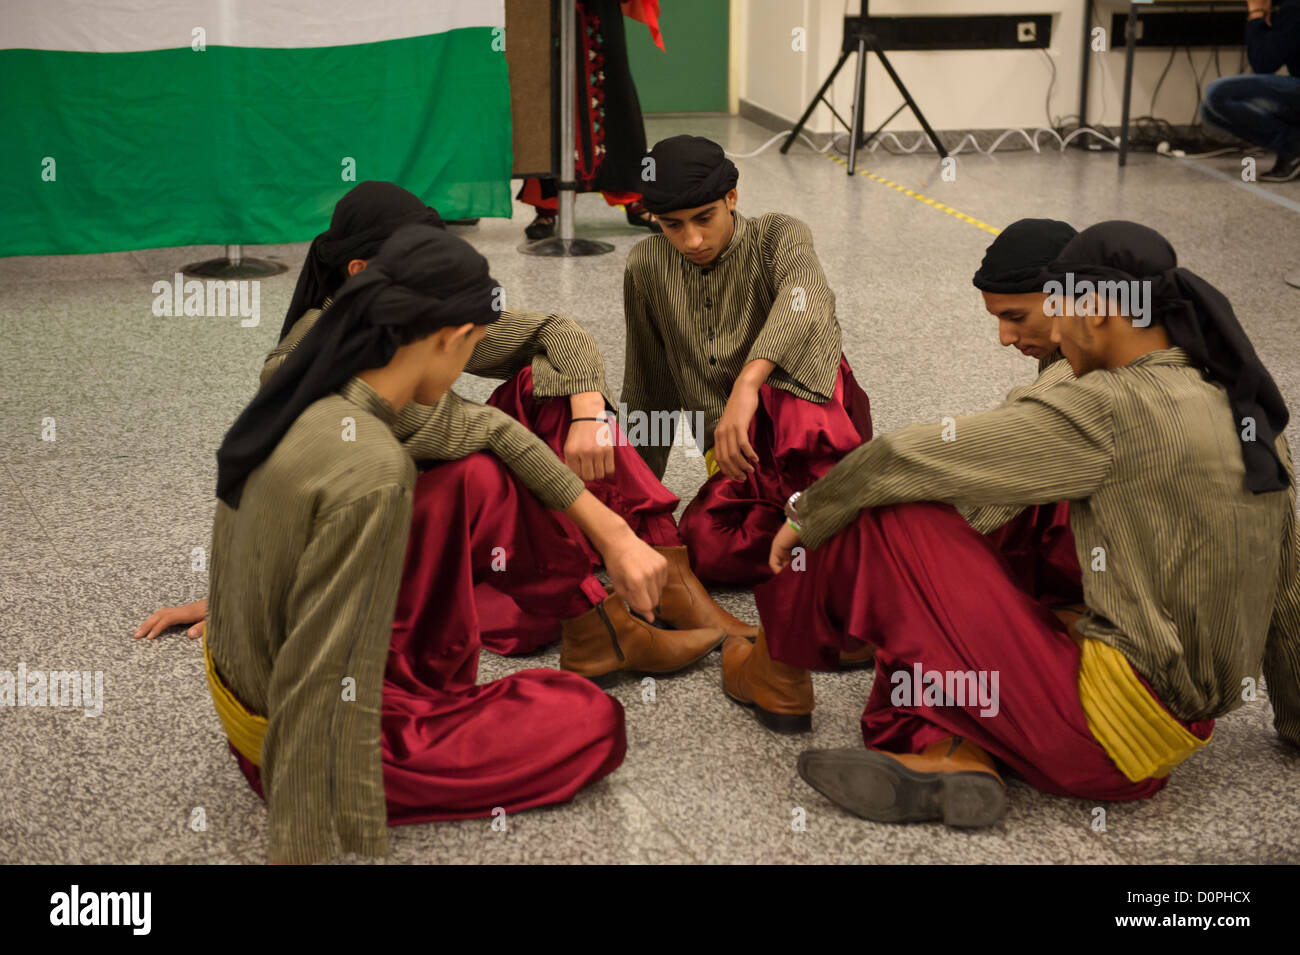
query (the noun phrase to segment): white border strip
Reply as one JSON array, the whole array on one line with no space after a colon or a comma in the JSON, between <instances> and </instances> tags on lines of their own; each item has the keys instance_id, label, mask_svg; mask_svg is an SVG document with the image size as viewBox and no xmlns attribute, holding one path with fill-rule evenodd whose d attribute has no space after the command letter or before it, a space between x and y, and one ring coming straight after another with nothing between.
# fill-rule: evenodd
<instances>
[{"instance_id":1,"label":"white border strip","mask_svg":"<svg viewBox=\"0 0 1300 955\"><path fill-rule=\"evenodd\" d=\"M504 27L504 0L94 0L0 0L0 48L106 53L191 48L196 27L204 29L206 46L246 47L287 49L344 46L435 34L468 27Z\"/></svg>"}]
</instances>

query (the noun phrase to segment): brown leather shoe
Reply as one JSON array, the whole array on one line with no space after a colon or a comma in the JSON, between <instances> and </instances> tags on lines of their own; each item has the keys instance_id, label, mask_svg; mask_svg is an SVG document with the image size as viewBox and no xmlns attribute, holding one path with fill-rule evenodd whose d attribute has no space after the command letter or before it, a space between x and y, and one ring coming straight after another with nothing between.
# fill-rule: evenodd
<instances>
[{"instance_id":1,"label":"brown leather shoe","mask_svg":"<svg viewBox=\"0 0 1300 955\"><path fill-rule=\"evenodd\" d=\"M686 546L663 547L658 545L655 550L667 559L669 566L669 579L661 594L658 612L663 620L680 629L703 628L721 629L728 635L745 636L752 640L757 636L758 627L741 621L716 603L691 569Z\"/></svg>"},{"instance_id":2,"label":"brown leather shoe","mask_svg":"<svg viewBox=\"0 0 1300 955\"><path fill-rule=\"evenodd\" d=\"M841 652L839 659L839 668L843 670L862 669L873 666L876 648L873 644L867 643L861 649Z\"/></svg>"},{"instance_id":3,"label":"brown leather shoe","mask_svg":"<svg viewBox=\"0 0 1300 955\"><path fill-rule=\"evenodd\" d=\"M717 647L727 636L719 629L669 629L648 623L632 614L619 596L611 595L591 611L563 622L560 657L560 668L583 676L602 686L612 684L620 673L631 672L659 675L674 673L698 661Z\"/></svg>"},{"instance_id":4,"label":"brown leather shoe","mask_svg":"<svg viewBox=\"0 0 1300 955\"><path fill-rule=\"evenodd\" d=\"M833 802L864 819L888 824L940 820L950 827L987 827L999 821L1005 809L1005 787L988 753L962 737L950 737L929 746L921 754L900 754L857 748L806 751L799 756L798 773L811 786Z\"/></svg>"},{"instance_id":5,"label":"brown leather shoe","mask_svg":"<svg viewBox=\"0 0 1300 955\"><path fill-rule=\"evenodd\" d=\"M769 655L764 630L760 627L757 637L752 643L744 637L731 636L723 643L723 691L734 701L752 707L759 721L773 731L784 733L806 732L811 729L811 715L814 705L812 680L808 671L775 661Z\"/></svg>"}]
</instances>

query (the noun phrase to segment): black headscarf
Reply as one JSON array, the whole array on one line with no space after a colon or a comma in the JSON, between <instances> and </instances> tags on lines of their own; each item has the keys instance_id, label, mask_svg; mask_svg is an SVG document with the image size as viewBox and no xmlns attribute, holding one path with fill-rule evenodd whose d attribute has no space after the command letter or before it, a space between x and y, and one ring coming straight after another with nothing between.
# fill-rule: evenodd
<instances>
[{"instance_id":1,"label":"black headscarf","mask_svg":"<svg viewBox=\"0 0 1300 955\"><path fill-rule=\"evenodd\" d=\"M327 296L332 296L345 280L344 270L348 262L354 259L370 260L389 236L402 225L420 223L444 229L444 223L438 213L409 191L393 183L381 181L363 181L347 192L335 205L329 229L315 237L308 251L280 335L282 341L292 326L307 310L320 307Z\"/></svg>"},{"instance_id":2,"label":"black headscarf","mask_svg":"<svg viewBox=\"0 0 1300 955\"><path fill-rule=\"evenodd\" d=\"M1069 224L1058 220L1024 218L1006 227L988 247L981 264L973 279L976 288L986 292L1000 294L1022 294L1043 291L1042 269L1057 256L1070 240L1079 233Z\"/></svg>"},{"instance_id":3,"label":"black headscarf","mask_svg":"<svg viewBox=\"0 0 1300 955\"><path fill-rule=\"evenodd\" d=\"M659 141L648 154L653 161L653 176L641 183L643 206L652 213L659 214L706 205L724 197L738 182L738 170L719 145L703 137L680 135Z\"/></svg>"},{"instance_id":4,"label":"black headscarf","mask_svg":"<svg viewBox=\"0 0 1300 955\"><path fill-rule=\"evenodd\" d=\"M333 302L235 421L219 448L217 496L232 508L237 508L246 477L270 455L300 414L313 402L338 390L358 372L387 365L399 346L418 340L445 326L492 323L499 317L497 283L489 274L487 261L465 241L426 224L399 228L371 259L366 269L346 280Z\"/></svg>"},{"instance_id":5,"label":"black headscarf","mask_svg":"<svg viewBox=\"0 0 1300 955\"><path fill-rule=\"evenodd\" d=\"M1247 416L1256 423L1255 441L1241 441L1247 488L1257 494L1288 488L1288 476L1273 444L1288 422L1289 413L1277 386L1257 355L1224 294L1196 274L1177 265L1176 253L1165 238L1152 229L1133 222L1112 219L1081 231L1044 270L1043 281L1061 281L1072 272L1076 282L1150 280L1152 321L1164 328L1172 345L1182 348L1207 378L1225 387L1238 428Z\"/></svg>"}]
</instances>

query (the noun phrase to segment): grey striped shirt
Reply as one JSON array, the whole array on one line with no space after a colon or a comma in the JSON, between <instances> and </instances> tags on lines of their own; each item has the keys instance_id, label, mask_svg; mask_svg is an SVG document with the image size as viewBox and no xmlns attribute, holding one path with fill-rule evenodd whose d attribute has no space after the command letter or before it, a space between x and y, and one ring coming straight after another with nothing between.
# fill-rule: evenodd
<instances>
[{"instance_id":1,"label":"grey striped shirt","mask_svg":"<svg viewBox=\"0 0 1300 955\"><path fill-rule=\"evenodd\" d=\"M261 755L261 773L269 814L269 858L276 863L322 862L344 851L375 855L387 853L387 817L380 748L382 685L411 515L414 464L390 431L397 418L391 406L362 381L354 378L337 393L316 401L303 412L271 454L247 479L238 511L218 501L211 552L207 640L222 681L247 708L269 719Z\"/></svg>"},{"instance_id":2,"label":"grey striped shirt","mask_svg":"<svg viewBox=\"0 0 1300 955\"><path fill-rule=\"evenodd\" d=\"M981 414L955 418L955 431L940 424L915 425L858 447L808 489L799 504L803 542L814 549L854 520L860 508L921 500L1024 506L1068 500L1088 613L1078 624L1079 632L1115 647L1133 663L1175 715L1188 720L1216 717L1237 707L1263 664L1279 734L1300 744L1300 560L1297 556L1295 489L1254 496L1245 489L1239 433L1223 388L1205 380L1180 348L1152 352L1121 368L1090 373ZM1279 437L1278 450L1291 468L1288 444Z\"/></svg>"},{"instance_id":3,"label":"grey striped shirt","mask_svg":"<svg viewBox=\"0 0 1300 955\"><path fill-rule=\"evenodd\" d=\"M1075 380L1072 368L1058 350L1040 362L1038 377L1032 383L1012 389L999 407L1005 407L1027 397L1034 397L1061 382ZM972 527L978 531L986 534L999 528L1016 517L1025 509L1023 505L987 505L957 504L957 509Z\"/></svg>"},{"instance_id":4,"label":"grey striped shirt","mask_svg":"<svg viewBox=\"0 0 1300 955\"><path fill-rule=\"evenodd\" d=\"M656 235L640 241L630 252L624 278L624 303L627 332L622 400L631 412L684 410L704 413L705 435L696 437L707 451L733 385L746 364L757 359L771 360L776 366L767 383L821 404L832 397L842 349L834 298L813 248L811 233L805 223L784 214L770 213L751 220L735 212L735 231L729 244L709 266L698 266L676 251L666 236ZM657 476L662 477L670 450L666 447L639 447L639 451Z\"/></svg>"},{"instance_id":5,"label":"grey striped shirt","mask_svg":"<svg viewBox=\"0 0 1300 955\"><path fill-rule=\"evenodd\" d=\"M450 391L434 406L411 403L401 411L394 432L415 460L455 461L477 451L488 450L504 463L539 500L552 509L562 510L571 505L586 487L544 442L513 418L495 408L471 402ZM593 340L575 321L559 315L505 309L476 346L465 369L468 374L507 380L531 361L535 395L541 399L587 392L601 392L609 402L602 358ZM321 316L322 310L310 310L297 320L281 343L269 353L260 376L264 384Z\"/></svg>"}]
</instances>

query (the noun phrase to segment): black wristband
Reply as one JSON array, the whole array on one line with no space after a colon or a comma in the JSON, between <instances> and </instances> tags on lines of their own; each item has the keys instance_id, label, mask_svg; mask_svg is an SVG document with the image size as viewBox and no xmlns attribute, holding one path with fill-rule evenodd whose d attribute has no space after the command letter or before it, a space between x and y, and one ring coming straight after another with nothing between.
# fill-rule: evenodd
<instances>
[{"instance_id":1,"label":"black wristband","mask_svg":"<svg viewBox=\"0 0 1300 955\"><path fill-rule=\"evenodd\" d=\"M575 417L571 419L571 423L574 423L584 421L588 421L602 423L606 423L607 419L594 417Z\"/></svg>"}]
</instances>

